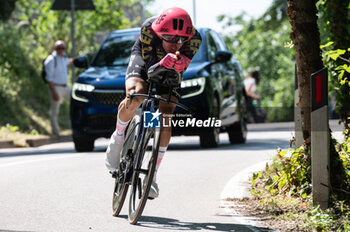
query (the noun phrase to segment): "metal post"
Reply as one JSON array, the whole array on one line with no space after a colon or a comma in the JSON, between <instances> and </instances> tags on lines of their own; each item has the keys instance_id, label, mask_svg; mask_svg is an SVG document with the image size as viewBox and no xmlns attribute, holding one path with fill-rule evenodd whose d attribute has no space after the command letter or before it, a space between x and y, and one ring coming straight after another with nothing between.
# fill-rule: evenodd
<instances>
[{"instance_id":1,"label":"metal post","mask_svg":"<svg viewBox=\"0 0 350 232\"><path fill-rule=\"evenodd\" d=\"M299 106L299 95L298 82L297 67L295 64L295 85L294 104L294 114L295 132L295 146L296 148L300 147L303 143L303 139L301 121L301 110Z\"/></svg>"},{"instance_id":2,"label":"metal post","mask_svg":"<svg viewBox=\"0 0 350 232\"><path fill-rule=\"evenodd\" d=\"M71 57L74 58L75 56L75 0L71 0L71 33L72 48L71 53ZM75 70L74 65L71 65L72 76L71 80L73 84L75 80Z\"/></svg>"},{"instance_id":3,"label":"metal post","mask_svg":"<svg viewBox=\"0 0 350 232\"><path fill-rule=\"evenodd\" d=\"M196 0L193 0L193 23L196 27Z\"/></svg>"},{"instance_id":4,"label":"metal post","mask_svg":"<svg viewBox=\"0 0 350 232\"><path fill-rule=\"evenodd\" d=\"M92 0L54 0L54 2L51 8L53 10L70 10L71 12L71 37L72 45L70 57L74 58L76 54L75 53L75 10L93 10L96 8L95 7ZM72 74L71 78L72 84L75 80L75 69L73 64L71 68Z\"/></svg>"},{"instance_id":5,"label":"metal post","mask_svg":"<svg viewBox=\"0 0 350 232\"><path fill-rule=\"evenodd\" d=\"M325 68L312 74L311 79L311 105L312 109L311 114L311 143L312 177L312 187L313 205L319 205L323 209L328 208L330 177L330 156L329 147L330 149L329 140L328 113L328 82L327 69Z\"/></svg>"}]
</instances>

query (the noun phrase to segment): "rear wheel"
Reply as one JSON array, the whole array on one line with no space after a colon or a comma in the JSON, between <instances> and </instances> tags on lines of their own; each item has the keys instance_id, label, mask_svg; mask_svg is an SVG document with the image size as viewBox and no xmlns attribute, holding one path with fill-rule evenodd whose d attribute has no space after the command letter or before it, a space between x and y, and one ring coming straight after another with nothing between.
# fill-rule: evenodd
<instances>
[{"instance_id":1,"label":"rear wheel","mask_svg":"<svg viewBox=\"0 0 350 232\"><path fill-rule=\"evenodd\" d=\"M113 195L113 200L112 204L113 216L118 216L123 206L127 193L129 185L128 182L129 173L131 172L130 167L132 167L133 148L135 148L136 132L138 131L140 118L139 115L135 115L129 124L126 134L121 157L121 161L119 167L118 173L115 174L115 179L116 177Z\"/></svg>"},{"instance_id":2,"label":"rear wheel","mask_svg":"<svg viewBox=\"0 0 350 232\"><path fill-rule=\"evenodd\" d=\"M235 123L230 127L227 130L229 138L231 144L234 144L245 143L247 135L247 124L246 122L242 117L240 121Z\"/></svg>"},{"instance_id":3,"label":"rear wheel","mask_svg":"<svg viewBox=\"0 0 350 232\"><path fill-rule=\"evenodd\" d=\"M73 136L73 141L75 146L75 150L78 152L89 152L93 150L94 148L94 140L92 139L78 138Z\"/></svg>"},{"instance_id":4,"label":"rear wheel","mask_svg":"<svg viewBox=\"0 0 350 232\"><path fill-rule=\"evenodd\" d=\"M131 186L131 190L129 204L129 222L132 224L136 224L140 217L142 213L145 206L153 179L155 169L157 161L159 147L160 135L160 129L148 129L145 134L145 137L140 147L139 156L139 162L136 161L136 166L133 174ZM150 147L150 149L146 148Z\"/></svg>"},{"instance_id":5,"label":"rear wheel","mask_svg":"<svg viewBox=\"0 0 350 232\"><path fill-rule=\"evenodd\" d=\"M211 148L218 147L220 143L219 134L220 136L220 128L216 127L212 127L208 128L205 128L206 130L200 133L200 146L204 148ZM212 116L210 116L216 118L214 119L219 119L220 115L220 111L219 104L217 98L215 98L215 100L213 102L213 107Z\"/></svg>"}]
</instances>

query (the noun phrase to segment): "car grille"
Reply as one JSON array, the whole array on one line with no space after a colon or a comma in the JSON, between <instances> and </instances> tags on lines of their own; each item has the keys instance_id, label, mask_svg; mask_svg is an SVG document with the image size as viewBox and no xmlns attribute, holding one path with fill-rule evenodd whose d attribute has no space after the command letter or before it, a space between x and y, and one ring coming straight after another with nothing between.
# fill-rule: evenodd
<instances>
[{"instance_id":1,"label":"car grille","mask_svg":"<svg viewBox=\"0 0 350 232\"><path fill-rule=\"evenodd\" d=\"M86 124L90 126L91 128L96 129L106 129L115 127L116 123L116 115L109 115L101 114L99 115L93 115L89 116L86 120Z\"/></svg>"},{"instance_id":2,"label":"car grille","mask_svg":"<svg viewBox=\"0 0 350 232\"><path fill-rule=\"evenodd\" d=\"M97 101L101 104L108 105L118 105L125 97L125 93L123 92L109 92L107 91L105 92L101 90L97 91L95 91L94 90L93 95Z\"/></svg>"}]
</instances>

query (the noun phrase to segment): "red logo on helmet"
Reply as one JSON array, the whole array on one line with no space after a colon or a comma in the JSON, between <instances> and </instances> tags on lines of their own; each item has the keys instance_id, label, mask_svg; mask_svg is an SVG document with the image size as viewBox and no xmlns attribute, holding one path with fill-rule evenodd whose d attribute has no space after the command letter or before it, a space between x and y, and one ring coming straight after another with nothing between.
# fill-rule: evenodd
<instances>
[{"instance_id":1,"label":"red logo on helmet","mask_svg":"<svg viewBox=\"0 0 350 232\"><path fill-rule=\"evenodd\" d=\"M186 31L186 35L187 34L191 35L193 31L193 28L191 27L187 27Z\"/></svg>"},{"instance_id":2,"label":"red logo on helmet","mask_svg":"<svg viewBox=\"0 0 350 232\"><path fill-rule=\"evenodd\" d=\"M156 22L156 24L159 24L165 19L166 15L167 14L162 14L164 15L159 16Z\"/></svg>"}]
</instances>

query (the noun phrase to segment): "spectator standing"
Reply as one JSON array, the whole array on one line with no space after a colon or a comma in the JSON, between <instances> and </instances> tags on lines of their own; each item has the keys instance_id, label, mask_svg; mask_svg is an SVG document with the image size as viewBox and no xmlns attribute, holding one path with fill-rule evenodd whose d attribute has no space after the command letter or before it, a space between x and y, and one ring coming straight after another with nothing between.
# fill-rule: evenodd
<instances>
[{"instance_id":1,"label":"spectator standing","mask_svg":"<svg viewBox=\"0 0 350 232\"><path fill-rule=\"evenodd\" d=\"M257 113L257 103L255 107L254 104L254 100L255 102L258 101L260 99L260 95L257 94L256 91L258 85L260 81L259 72L256 70L252 70L249 75L244 81L245 90L247 95L247 106L248 110L251 114L252 118L253 116L254 123L256 123L260 121Z\"/></svg>"},{"instance_id":2,"label":"spectator standing","mask_svg":"<svg viewBox=\"0 0 350 232\"><path fill-rule=\"evenodd\" d=\"M64 41L59 40L54 43L54 51L45 59L44 64L46 75L46 79L48 84L51 97L51 104L49 113L52 131L53 136L59 136L59 131L58 120L59 110L63 99L69 99L70 97L71 89L68 85L68 67L74 60L68 58L65 52L66 47Z\"/></svg>"}]
</instances>

